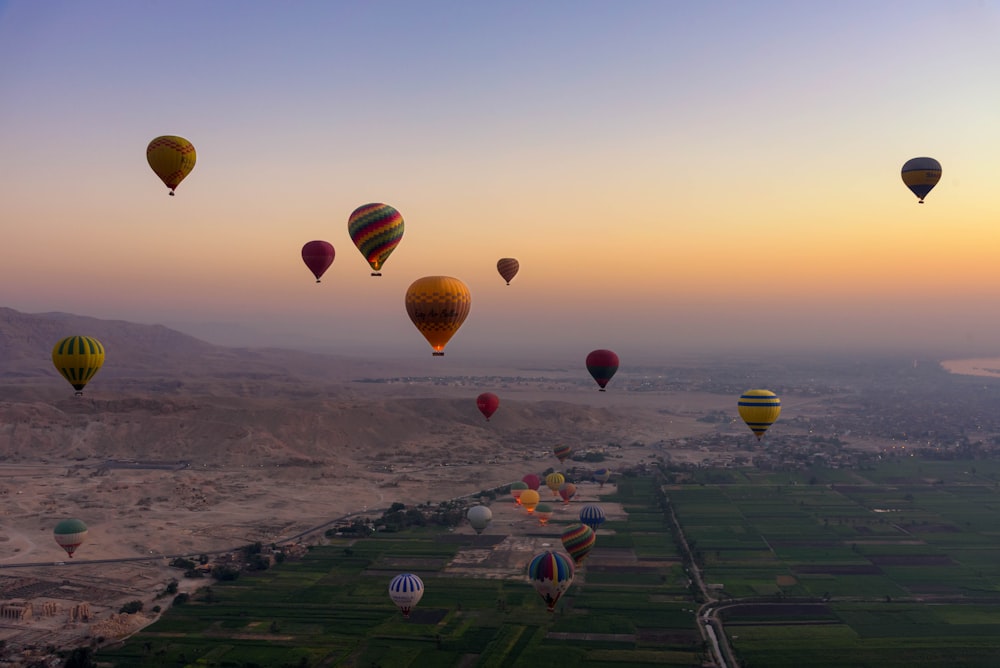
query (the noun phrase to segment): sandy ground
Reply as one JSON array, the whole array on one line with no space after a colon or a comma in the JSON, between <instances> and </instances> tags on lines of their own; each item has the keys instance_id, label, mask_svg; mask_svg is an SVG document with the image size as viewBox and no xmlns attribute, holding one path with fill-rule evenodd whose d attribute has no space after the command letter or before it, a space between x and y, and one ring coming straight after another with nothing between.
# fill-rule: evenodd
<instances>
[{"instance_id":1,"label":"sandy ground","mask_svg":"<svg viewBox=\"0 0 1000 668\"><path fill-rule=\"evenodd\" d=\"M1000 377L1000 358L976 358L974 359L963 359L942 361L941 366L950 373L965 375L981 376Z\"/></svg>"}]
</instances>

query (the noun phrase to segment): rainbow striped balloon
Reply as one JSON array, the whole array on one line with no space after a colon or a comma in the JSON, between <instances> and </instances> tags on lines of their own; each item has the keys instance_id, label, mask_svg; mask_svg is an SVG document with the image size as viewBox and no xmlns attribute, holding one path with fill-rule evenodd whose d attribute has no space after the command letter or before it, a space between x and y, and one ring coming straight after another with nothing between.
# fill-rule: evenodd
<instances>
[{"instance_id":1,"label":"rainbow striped balloon","mask_svg":"<svg viewBox=\"0 0 1000 668\"><path fill-rule=\"evenodd\" d=\"M372 268L372 276L381 276L380 269L401 240L404 232L404 222L400 213L391 206L379 203L371 203L359 207L352 212L348 222L348 229L352 240Z\"/></svg>"},{"instance_id":2,"label":"rainbow striped balloon","mask_svg":"<svg viewBox=\"0 0 1000 668\"><path fill-rule=\"evenodd\" d=\"M593 547L596 541L596 535L590 527L583 524L577 524L571 526L562 533L561 538L564 547L572 558L576 566L580 566L589 554Z\"/></svg>"},{"instance_id":3,"label":"rainbow striped balloon","mask_svg":"<svg viewBox=\"0 0 1000 668\"><path fill-rule=\"evenodd\" d=\"M740 416L756 436L759 441L767 430L779 417L781 410L781 400L774 392L762 389L751 389L742 394L738 403L738 411Z\"/></svg>"},{"instance_id":4,"label":"rainbow striped balloon","mask_svg":"<svg viewBox=\"0 0 1000 668\"><path fill-rule=\"evenodd\" d=\"M536 590L546 603L548 611L552 612L559 599L571 585L574 575L574 569L572 561L562 554L550 550L546 550L534 556L528 565L527 572L528 578Z\"/></svg>"}]
</instances>

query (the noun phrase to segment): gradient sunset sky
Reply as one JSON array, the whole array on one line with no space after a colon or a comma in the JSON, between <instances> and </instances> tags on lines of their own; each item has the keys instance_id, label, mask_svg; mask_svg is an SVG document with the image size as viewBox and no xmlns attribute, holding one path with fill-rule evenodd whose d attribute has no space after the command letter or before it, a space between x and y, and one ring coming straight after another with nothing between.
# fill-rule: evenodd
<instances>
[{"instance_id":1,"label":"gradient sunset sky","mask_svg":"<svg viewBox=\"0 0 1000 668\"><path fill-rule=\"evenodd\" d=\"M0 251L0 305L31 313L55 311L170 326L220 344L323 348L334 352L428 355L430 348L406 317L402 295L417 277L441 273L463 279L472 291L472 312L445 357L612 348L627 362L646 356L746 350L918 350L1000 355L1000 1L857 2L416 2L97 2L16 0L0 3L0 219L6 232ZM355 206L384 201L402 212L407 232L378 279L347 236L347 219ZM172 198L145 162L147 142L163 133L185 136L198 148L198 165ZM940 160L944 176L922 206L904 186L898 171L907 158L926 155ZM300 259L300 248L314 238L333 243L337 259L318 286ZM521 271L508 288L495 270L498 257L519 258Z\"/></svg>"}]
</instances>

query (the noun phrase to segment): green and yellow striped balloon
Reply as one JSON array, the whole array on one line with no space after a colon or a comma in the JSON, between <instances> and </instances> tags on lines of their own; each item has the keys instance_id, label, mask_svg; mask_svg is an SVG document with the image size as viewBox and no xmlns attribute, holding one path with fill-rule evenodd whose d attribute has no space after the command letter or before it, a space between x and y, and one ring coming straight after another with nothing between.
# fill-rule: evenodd
<instances>
[{"instance_id":1,"label":"green and yellow striped balloon","mask_svg":"<svg viewBox=\"0 0 1000 668\"><path fill-rule=\"evenodd\" d=\"M738 403L739 414L756 436L759 441L767 430L779 417L781 410L781 400L774 392L762 389L751 389L742 394Z\"/></svg>"},{"instance_id":2,"label":"green and yellow striped balloon","mask_svg":"<svg viewBox=\"0 0 1000 668\"><path fill-rule=\"evenodd\" d=\"M58 372L76 389L76 395L82 395L83 390L86 385L103 365L105 358L105 348L97 339L87 336L69 336L59 341L53 349L52 354L53 363Z\"/></svg>"}]
</instances>

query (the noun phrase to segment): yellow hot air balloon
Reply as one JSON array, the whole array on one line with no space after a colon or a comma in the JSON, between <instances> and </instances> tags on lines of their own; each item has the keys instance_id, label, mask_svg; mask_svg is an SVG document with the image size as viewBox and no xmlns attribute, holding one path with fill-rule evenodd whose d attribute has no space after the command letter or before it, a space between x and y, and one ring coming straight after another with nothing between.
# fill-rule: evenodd
<instances>
[{"instance_id":1,"label":"yellow hot air balloon","mask_svg":"<svg viewBox=\"0 0 1000 668\"><path fill-rule=\"evenodd\" d=\"M520 497L520 502L529 514L532 514L540 501L540 496L538 492L532 489L528 489L523 491Z\"/></svg>"},{"instance_id":2,"label":"yellow hot air balloon","mask_svg":"<svg viewBox=\"0 0 1000 668\"><path fill-rule=\"evenodd\" d=\"M459 279L446 276L428 276L416 280L407 289L405 297L405 306L410 319L431 345L435 356L443 356L446 344L458 330L468 315L471 307L471 295L467 286Z\"/></svg>"},{"instance_id":3,"label":"yellow hot air balloon","mask_svg":"<svg viewBox=\"0 0 1000 668\"><path fill-rule=\"evenodd\" d=\"M558 496L558 490L565 482L565 478L563 474L558 472L553 472L546 476L545 481L546 484L552 492L554 496Z\"/></svg>"},{"instance_id":4,"label":"yellow hot air balloon","mask_svg":"<svg viewBox=\"0 0 1000 668\"><path fill-rule=\"evenodd\" d=\"M105 350L103 345L96 339L86 336L70 336L59 341L54 347L52 353L53 364L60 373L74 388L77 396L82 395L84 387L103 365L105 357Z\"/></svg>"},{"instance_id":5,"label":"yellow hot air balloon","mask_svg":"<svg viewBox=\"0 0 1000 668\"><path fill-rule=\"evenodd\" d=\"M170 190L169 195L173 196L175 190L188 174L193 170L196 160L196 152L194 146L187 140L180 136L158 136L150 142L147 148L147 160L151 168Z\"/></svg>"},{"instance_id":6,"label":"yellow hot air balloon","mask_svg":"<svg viewBox=\"0 0 1000 668\"><path fill-rule=\"evenodd\" d=\"M759 441L767 430L779 417L781 410L781 401L774 392L762 389L752 389L743 393L739 399L738 410L740 416L756 436Z\"/></svg>"}]
</instances>

